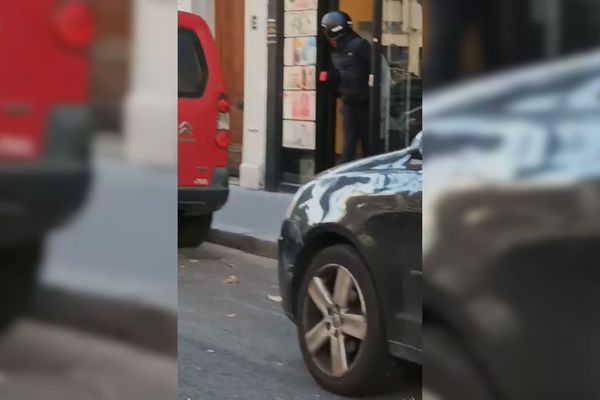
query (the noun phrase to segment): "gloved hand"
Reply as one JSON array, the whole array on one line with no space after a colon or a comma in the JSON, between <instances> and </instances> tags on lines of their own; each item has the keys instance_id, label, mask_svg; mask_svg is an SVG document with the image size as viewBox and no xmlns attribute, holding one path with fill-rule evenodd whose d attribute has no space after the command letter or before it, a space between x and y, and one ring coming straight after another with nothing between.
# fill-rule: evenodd
<instances>
[{"instance_id":1,"label":"gloved hand","mask_svg":"<svg viewBox=\"0 0 600 400\"><path fill-rule=\"evenodd\" d=\"M319 75L319 81L323 83L327 82L328 78L328 72L324 71L321 71Z\"/></svg>"}]
</instances>

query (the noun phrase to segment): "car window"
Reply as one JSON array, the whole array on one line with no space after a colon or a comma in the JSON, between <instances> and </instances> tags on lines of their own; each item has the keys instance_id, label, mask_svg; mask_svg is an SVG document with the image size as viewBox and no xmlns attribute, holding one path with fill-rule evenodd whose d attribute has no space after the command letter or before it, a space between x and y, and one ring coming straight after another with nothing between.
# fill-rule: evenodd
<instances>
[{"instance_id":1,"label":"car window","mask_svg":"<svg viewBox=\"0 0 600 400\"><path fill-rule=\"evenodd\" d=\"M208 70L206 60L199 41L196 35L193 31L179 27L178 34L178 96L188 98L200 98L204 93L208 77Z\"/></svg>"}]
</instances>

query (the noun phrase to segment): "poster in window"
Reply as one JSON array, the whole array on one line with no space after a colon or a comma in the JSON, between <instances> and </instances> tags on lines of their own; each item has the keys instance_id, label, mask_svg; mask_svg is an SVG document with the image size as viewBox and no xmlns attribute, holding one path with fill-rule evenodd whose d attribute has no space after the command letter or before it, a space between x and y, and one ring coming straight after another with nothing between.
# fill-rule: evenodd
<instances>
[{"instance_id":1,"label":"poster in window","mask_svg":"<svg viewBox=\"0 0 600 400\"><path fill-rule=\"evenodd\" d=\"M310 121L314 121L316 118L316 91L284 91L284 97L283 101L284 109L284 119Z\"/></svg>"},{"instance_id":2,"label":"poster in window","mask_svg":"<svg viewBox=\"0 0 600 400\"><path fill-rule=\"evenodd\" d=\"M285 11L292 11L309 10L318 9L318 0L285 0Z\"/></svg>"},{"instance_id":3,"label":"poster in window","mask_svg":"<svg viewBox=\"0 0 600 400\"><path fill-rule=\"evenodd\" d=\"M316 36L318 27L317 16L317 10L311 10L309 11L287 12L286 11L284 24L285 28L284 32L286 37L311 36Z\"/></svg>"},{"instance_id":4,"label":"poster in window","mask_svg":"<svg viewBox=\"0 0 600 400\"><path fill-rule=\"evenodd\" d=\"M289 67L284 67L284 90L315 90L316 86L316 67L312 66L303 67L301 66L291 66Z\"/></svg>"},{"instance_id":5,"label":"poster in window","mask_svg":"<svg viewBox=\"0 0 600 400\"><path fill-rule=\"evenodd\" d=\"M315 65L317 61L317 42L316 37L299 37L295 38L289 38L285 39L284 52L284 65Z\"/></svg>"},{"instance_id":6,"label":"poster in window","mask_svg":"<svg viewBox=\"0 0 600 400\"><path fill-rule=\"evenodd\" d=\"M310 150L315 150L316 126L315 122L297 121L284 120L283 131L283 147L290 148Z\"/></svg>"}]
</instances>

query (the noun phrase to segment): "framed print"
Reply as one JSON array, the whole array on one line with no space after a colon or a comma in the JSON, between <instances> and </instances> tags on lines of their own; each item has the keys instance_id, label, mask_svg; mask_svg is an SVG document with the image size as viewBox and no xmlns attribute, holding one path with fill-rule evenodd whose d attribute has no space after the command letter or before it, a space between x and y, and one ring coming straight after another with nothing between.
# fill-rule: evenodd
<instances>
[{"instance_id":1,"label":"framed print","mask_svg":"<svg viewBox=\"0 0 600 400\"><path fill-rule=\"evenodd\" d=\"M283 147L300 149L311 150L315 150L316 138L316 122L297 121L285 120L283 127Z\"/></svg>"},{"instance_id":2,"label":"framed print","mask_svg":"<svg viewBox=\"0 0 600 400\"><path fill-rule=\"evenodd\" d=\"M297 37L295 38L289 38L285 39L284 48L284 64L289 66L296 65L294 66L305 65L315 65L317 61L317 42L316 37Z\"/></svg>"},{"instance_id":3,"label":"framed print","mask_svg":"<svg viewBox=\"0 0 600 400\"><path fill-rule=\"evenodd\" d=\"M311 10L316 10L318 7L318 0L285 0L285 11L290 11Z\"/></svg>"},{"instance_id":4,"label":"framed print","mask_svg":"<svg viewBox=\"0 0 600 400\"><path fill-rule=\"evenodd\" d=\"M304 67L300 66L291 66L289 67L284 67L284 90L315 90L316 86L316 66L308 66Z\"/></svg>"},{"instance_id":5,"label":"framed print","mask_svg":"<svg viewBox=\"0 0 600 400\"><path fill-rule=\"evenodd\" d=\"M308 11L286 12L284 24L285 28L284 33L286 37L311 36L316 36L318 27L317 14L317 9Z\"/></svg>"},{"instance_id":6,"label":"framed print","mask_svg":"<svg viewBox=\"0 0 600 400\"><path fill-rule=\"evenodd\" d=\"M283 101L284 105L283 115L284 119L310 121L314 121L316 118L316 91L284 91L284 97Z\"/></svg>"}]
</instances>

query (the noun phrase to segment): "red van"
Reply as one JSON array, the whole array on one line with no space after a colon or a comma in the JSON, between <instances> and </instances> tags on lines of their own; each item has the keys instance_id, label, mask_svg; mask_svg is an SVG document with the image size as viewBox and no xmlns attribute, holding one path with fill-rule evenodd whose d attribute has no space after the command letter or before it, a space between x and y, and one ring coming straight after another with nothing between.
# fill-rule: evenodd
<instances>
[{"instance_id":1,"label":"red van","mask_svg":"<svg viewBox=\"0 0 600 400\"><path fill-rule=\"evenodd\" d=\"M86 105L89 63L87 55L95 30L92 11L84 0L39 0L35 1L0 1L0 141L0 329L6 326L28 303L33 288L46 234L53 228L67 220L82 205L88 187L90 171L89 152L91 133L90 114Z\"/></svg>"},{"instance_id":2,"label":"red van","mask_svg":"<svg viewBox=\"0 0 600 400\"><path fill-rule=\"evenodd\" d=\"M212 215L224 205L229 195L227 161L229 141L229 105L226 95L217 51L214 40L206 23L199 16L185 12L178 12L178 223L179 247L195 247L206 239L212 220Z\"/></svg>"}]
</instances>

